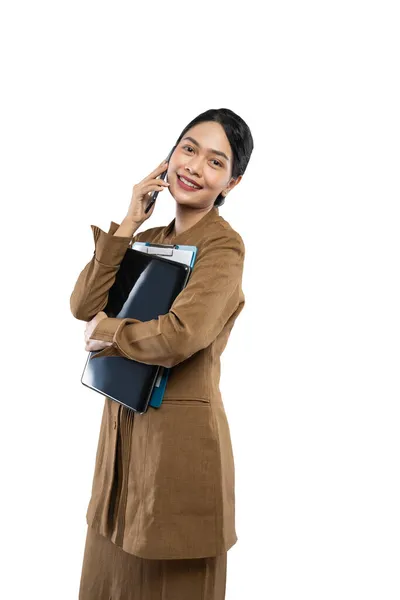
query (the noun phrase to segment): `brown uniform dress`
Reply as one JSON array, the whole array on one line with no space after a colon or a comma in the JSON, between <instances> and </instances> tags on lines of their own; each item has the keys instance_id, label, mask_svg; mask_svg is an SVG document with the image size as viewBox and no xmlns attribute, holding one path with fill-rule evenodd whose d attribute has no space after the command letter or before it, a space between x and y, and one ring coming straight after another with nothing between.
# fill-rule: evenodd
<instances>
[{"instance_id":1,"label":"brown uniform dress","mask_svg":"<svg viewBox=\"0 0 400 600\"><path fill-rule=\"evenodd\" d=\"M90 338L114 342L95 356L122 356L145 363L169 367L170 371L162 404L159 408L150 407L141 415L105 397L93 479L92 492L86 516L88 527L79 598L83 600L170 600L218 600L225 597L226 553L236 542L234 462L229 427L219 387L220 359L235 321L245 302L242 287L242 278L245 249L242 238L219 213L218 207L213 207L200 221L179 235L173 235L175 219L167 226L148 229L131 238L113 236L119 225L113 221L107 233L92 224L95 243L94 255L79 276L70 299L71 312L77 319L88 321L105 308L109 292L127 248L135 241L196 245L198 250L194 267L187 285L175 300L169 312L156 319L144 322L130 318L105 318L96 327Z\"/></svg>"}]
</instances>

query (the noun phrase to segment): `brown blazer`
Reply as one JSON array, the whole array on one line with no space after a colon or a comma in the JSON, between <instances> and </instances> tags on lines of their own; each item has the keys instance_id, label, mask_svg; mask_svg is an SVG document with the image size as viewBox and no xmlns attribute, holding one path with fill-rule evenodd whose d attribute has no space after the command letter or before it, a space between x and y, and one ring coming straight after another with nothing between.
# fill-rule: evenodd
<instances>
[{"instance_id":1,"label":"brown blazer","mask_svg":"<svg viewBox=\"0 0 400 600\"><path fill-rule=\"evenodd\" d=\"M220 359L235 321L245 302L242 287L242 277L245 249L242 238L219 213L215 206L196 224L177 236L171 236L175 219L166 227L150 228L131 238L113 236L119 225L113 221L107 233L92 224L95 243L94 255L77 279L70 301L72 315L83 321L89 321L106 306L108 294L126 250L135 241L189 244L198 246L196 262L187 286L178 296L167 314L146 322L128 318L108 318L101 321L91 335L92 339L113 341L113 345L98 352L96 356L122 356L149 364L156 364L171 368L161 408L150 407L142 416L105 397L105 401L96 458L91 497L86 516L88 524L115 542L117 533L109 531L108 523L117 434L121 423L132 423L121 431L130 438L126 451L129 465L127 491L119 504L120 518L119 544L128 552L144 558L170 559L215 556L226 551L236 543L234 462L229 427L219 387Z\"/></svg>"}]
</instances>

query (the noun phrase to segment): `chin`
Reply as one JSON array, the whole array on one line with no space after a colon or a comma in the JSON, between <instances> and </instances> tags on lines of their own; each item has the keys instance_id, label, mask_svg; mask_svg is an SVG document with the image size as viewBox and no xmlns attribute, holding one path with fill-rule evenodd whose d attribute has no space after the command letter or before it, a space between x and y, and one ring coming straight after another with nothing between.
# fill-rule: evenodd
<instances>
[{"instance_id":1,"label":"chin","mask_svg":"<svg viewBox=\"0 0 400 600\"><path fill-rule=\"evenodd\" d=\"M171 195L179 206L184 206L192 208L205 209L208 207L207 203L207 199L204 198L204 194L200 193L200 195L196 193L191 192L187 192L181 188L179 186L176 180L176 175L173 180L174 181L170 180L171 185L168 189ZM201 191L204 192L204 189Z\"/></svg>"},{"instance_id":2,"label":"chin","mask_svg":"<svg viewBox=\"0 0 400 600\"><path fill-rule=\"evenodd\" d=\"M199 205L199 200L193 197L196 195L190 192L186 192L180 188L179 188L177 184L174 187L174 189L168 188L169 191L177 203L181 205L194 206Z\"/></svg>"},{"instance_id":3,"label":"chin","mask_svg":"<svg viewBox=\"0 0 400 600\"><path fill-rule=\"evenodd\" d=\"M189 198L190 199L184 198L180 198L178 195L175 199L176 203L180 205L181 206L185 206L194 208L201 207L199 202L195 202Z\"/></svg>"}]
</instances>

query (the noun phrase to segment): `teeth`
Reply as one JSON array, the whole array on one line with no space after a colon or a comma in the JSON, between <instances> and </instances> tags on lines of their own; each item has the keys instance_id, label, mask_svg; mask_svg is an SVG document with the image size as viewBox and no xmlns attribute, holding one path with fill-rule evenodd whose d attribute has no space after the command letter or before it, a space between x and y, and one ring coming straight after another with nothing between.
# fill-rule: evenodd
<instances>
[{"instance_id":1,"label":"teeth","mask_svg":"<svg viewBox=\"0 0 400 600\"><path fill-rule=\"evenodd\" d=\"M199 186L197 186L193 184L184 178L185 177L180 176L179 177L185 184L190 186L191 187L198 189L200 189Z\"/></svg>"}]
</instances>

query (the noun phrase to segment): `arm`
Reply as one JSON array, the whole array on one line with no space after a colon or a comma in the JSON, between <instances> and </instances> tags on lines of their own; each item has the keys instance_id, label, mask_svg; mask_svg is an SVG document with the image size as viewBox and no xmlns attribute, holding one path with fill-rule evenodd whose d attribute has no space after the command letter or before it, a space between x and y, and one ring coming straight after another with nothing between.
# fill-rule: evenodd
<instances>
[{"instance_id":1,"label":"arm","mask_svg":"<svg viewBox=\"0 0 400 600\"><path fill-rule=\"evenodd\" d=\"M237 308L240 294L245 248L240 235L235 232L221 231L215 239L207 240L204 248L200 251L187 285L176 298L168 313L150 321L142 321L130 318L105 318L101 320L91 334L90 339L113 342L113 345L96 353L93 358L100 356L121 356L148 364L154 364L170 368L183 361L201 349L207 347L218 335L231 315Z\"/></svg>"},{"instance_id":2,"label":"arm","mask_svg":"<svg viewBox=\"0 0 400 600\"><path fill-rule=\"evenodd\" d=\"M127 250L137 239L139 234L131 238L137 228L134 224L124 220L120 226L112 220L108 233L105 232L95 225L91 225L95 244L95 250L92 258L79 275L70 298L70 308L74 317L80 320L89 321L106 306L108 299L108 293L113 284L121 262Z\"/></svg>"}]
</instances>

